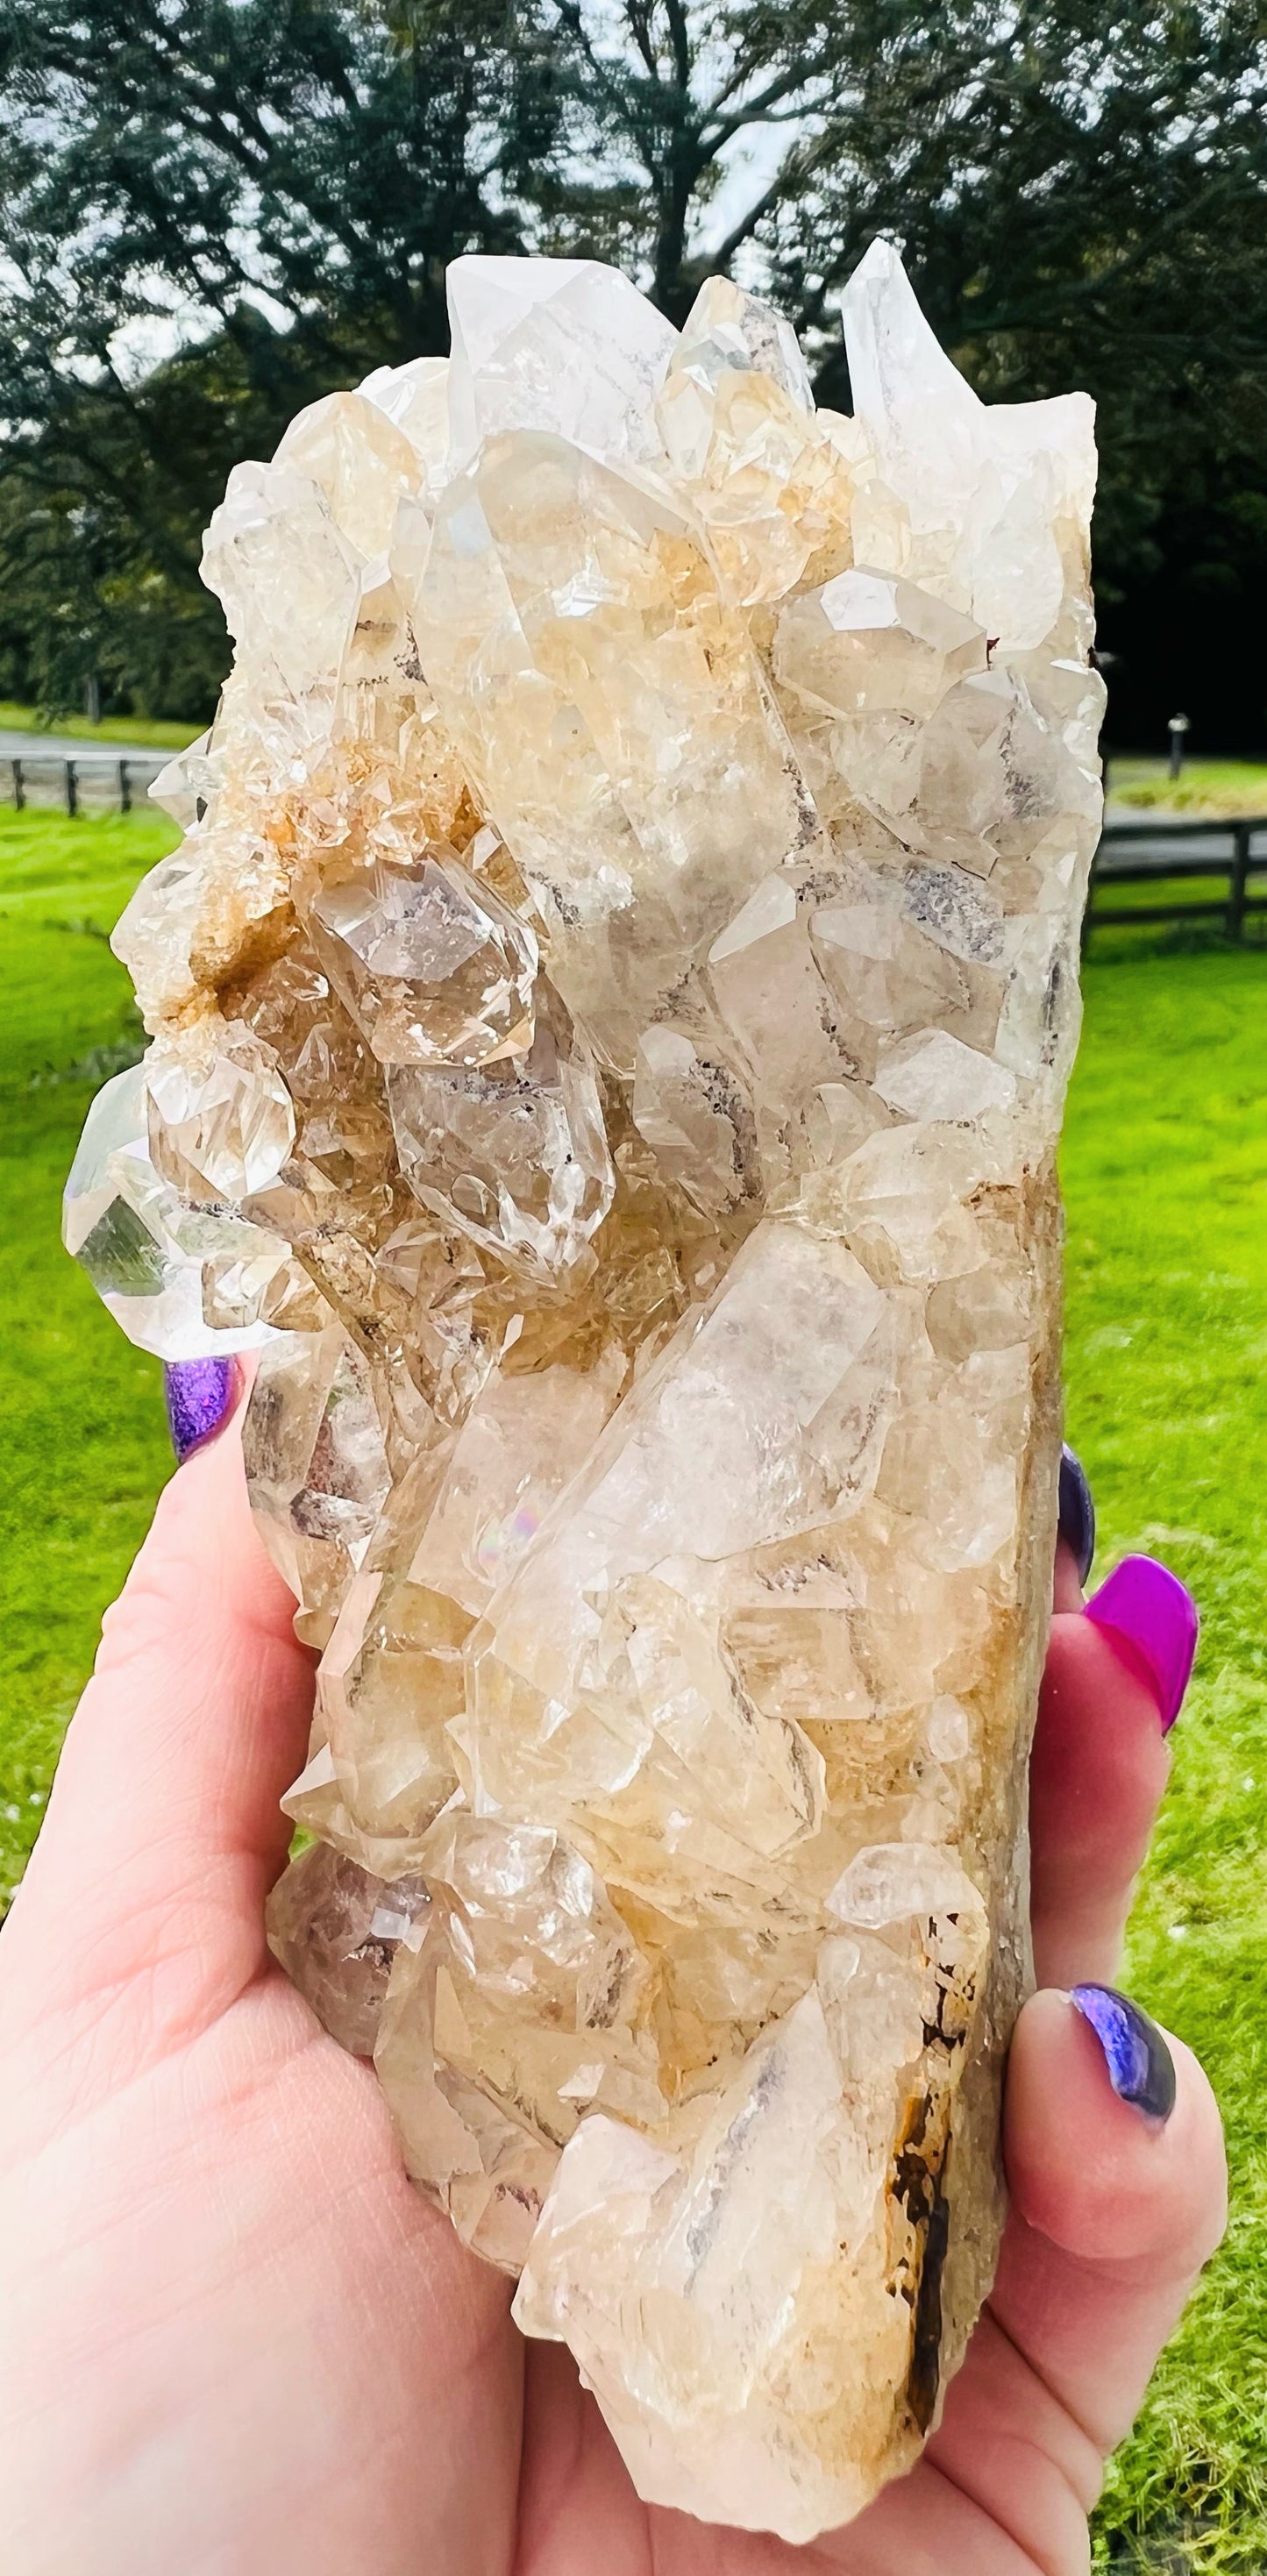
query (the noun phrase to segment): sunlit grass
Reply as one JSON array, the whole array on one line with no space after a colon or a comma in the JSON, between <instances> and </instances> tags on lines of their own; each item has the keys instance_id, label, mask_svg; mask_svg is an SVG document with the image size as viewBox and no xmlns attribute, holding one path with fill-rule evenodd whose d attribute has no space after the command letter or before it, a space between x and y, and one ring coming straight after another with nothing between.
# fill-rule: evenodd
<instances>
[{"instance_id":1,"label":"sunlit grass","mask_svg":"<svg viewBox=\"0 0 1267 2576\"><path fill-rule=\"evenodd\" d=\"M1148 2006L1195 2047L1210 2069L1228 2124L1233 2174L1233 2229L1160 2367L1140 2426L1112 2468L1098 2540L1104 2564L1255 2572L1267 2565L1267 1544L1267 1118L1263 1033L1267 1018L1267 953L1213 945L1185 954L1143 953L1088 968L1086 1029L1068 1116L1064 1161L1068 1222L1068 1424L1091 1475L1101 1519L1100 1575L1119 1554L1138 1547L1162 1556L1192 1587L1205 1621L1197 1677L1173 1739L1176 1768L1132 1926L1128 1981Z\"/></svg>"},{"instance_id":2,"label":"sunlit grass","mask_svg":"<svg viewBox=\"0 0 1267 2576\"><path fill-rule=\"evenodd\" d=\"M61 1186L95 1082L137 1038L127 979L106 945L106 932L140 873L174 843L176 828L160 816L74 822L44 813L0 814L0 1230L0 1415L5 1425L0 1530L0 1892L13 1884L36 1828L61 1732L91 1663L101 1612L123 1579L168 1466L157 1363L129 1347L59 1245Z\"/></svg>"},{"instance_id":3,"label":"sunlit grass","mask_svg":"<svg viewBox=\"0 0 1267 2576\"><path fill-rule=\"evenodd\" d=\"M0 730L32 733L32 755L38 755L40 733L49 732L82 740L87 744L114 745L136 744L177 751L183 749L203 730L197 723L140 717L107 717L95 725L80 717L56 717L44 722L38 709L26 704L0 701Z\"/></svg>"},{"instance_id":4,"label":"sunlit grass","mask_svg":"<svg viewBox=\"0 0 1267 2576\"><path fill-rule=\"evenodd\" d=\"M1121 883L1108 876L1093 883L1087 952L1100 962L1176 950L1208 952L1211 942L1222 937L1228 916L1229 875L1197 876L1157 872L1143 879ZM1267 940L1267 898L1267 869L1254 869L1249 876L1241 938L1250 947ZM1148 924L1144 918L1151 907L1181 908L1185 918L1168 925ZM1141 917L1138 925L1103 921L1106 913L1121 911ZM1210 908L1200 915L1194 912L1197 905Z\"/></svg>"},{"instance_id":5,"label":"sunlit grass","mask_svg":"<svg viewBox=\"0 0 1267 2576\"><path fill-rule=\"evenodd\" d=\"M1233 816L1247 814L1267 815L1267 764L1240 761L1194 760L1186 763L1178 780L1171 779L1163 762L1152 763L1122 759L1111 763L1109 784L1114 805L1186 816Z\"/></svg>"}]
</instances>

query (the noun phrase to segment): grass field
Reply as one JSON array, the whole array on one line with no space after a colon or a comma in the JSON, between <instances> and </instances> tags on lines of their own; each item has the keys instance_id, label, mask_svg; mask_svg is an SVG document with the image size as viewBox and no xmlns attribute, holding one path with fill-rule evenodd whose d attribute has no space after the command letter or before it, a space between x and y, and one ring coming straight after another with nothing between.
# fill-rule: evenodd
<instances>
[{"instance_id":1,"label":"grass field","mask_svg":"<svg viewBox=\"0 0 1267 2576\"><path fill-rule=\"evenodd\" d=\"M1102 879L1093 889L1088 951L1098 961L1133 959L1139 955L1140 932L1124 924L1102 922L1102 915L1110 909L1138 913L1151 906L1209 907L1207 920L1176 925L1182 947L1221 933L1226 916L1229 888L1227 874L1203 878L1158 872L1139 882L1120 883ZM1255 871L1249 878L1248 901L1241 934L1248 945L1262 942L1267 935L1267 871Z\"/></svg>"},{"instance_id":2,"label":"grass field","mask_svg":"<svg viewBox=\"0 0 1267 2576\"><path fill-rule=\"evenodd\" d=\"M1193 817L1267 814L1267 764L1241 761L1195 760L1186 763L1178 781L1169 778L1165 761L1122 757L1112 761L1109 784L1113 806Z\"/></svg>"},{"instance_id":3,"label":"grass field","mask_svg":"<svg viewBox=\"0 0 1267 2576\"><path fill-rule=\"evenodd\" d=\"M168 1466L157 1363L128 1346L59 1246L59 1200L69 1155L94 1087L113 1066L109 1053L131 1032L128 985L104 938L139 872L174 842L176 830L164 817L71 823L39 812L0 818L0 945L5 997L0 1034L0 1408L5 1427L5 1473L0 1482L0 1550L6 1573L0 1617L0 1888L11 1885L36 1826L60 1732L90 1665L101 1611L119 1585Z\"/></svg>"},{"instance_id":4,"label":"grass field","mask_svg":"<svg viewBox=\"0 0 1267 2576\"><path fill-rule=\"evenodd\" d=\"M1175 1776L1131 1932L1130 1984L1206 2058L1228 2120L1234 2180L1233 2229L1159 2370L1143 2421L1112 2467L1096 2543L1103 2567L1257 2576L1267 2564L1267 1516L1267 948L1128 931L1102 934L1087 972L1087 1026L1070 1108L1064 1163L1069 1225L1069 1428L1089 1467L1102 1521L1100 1572L1131 1547L1160 1553L1193 1587L1205 1617L1199 1672L1175 1738ZM0 1533L9 1584L0 1623L0 1885L12 1885L37 1827L61 1729L91 1660L101 1608L120 1582L167 1467L156 1364L129 1348L57 1244L59 1191L91 1089L131 1035L126 985L101 936L137 875L174 837L162 819L80 822L30 813L0 818L0 930L9 1006L0 1038L4 1133L0 1173L0 1393L8 1438Z\"/></svg>"},{"instance_id":5,"label":"grass field","mask_svg":"<svg viewBox=\"0 0 1267 2576\"><path fill-rule=\"evenodd\" d=\"M0 730L29 732L36 736L46 730L84 740L88 744L116 745L139 744L176 751L184 749L202 729L195 723L142 717L107 717L95 725L80 717L58 717L43 726L37 709L25 704L0 701Z\"/></svg>"}]
</instances>

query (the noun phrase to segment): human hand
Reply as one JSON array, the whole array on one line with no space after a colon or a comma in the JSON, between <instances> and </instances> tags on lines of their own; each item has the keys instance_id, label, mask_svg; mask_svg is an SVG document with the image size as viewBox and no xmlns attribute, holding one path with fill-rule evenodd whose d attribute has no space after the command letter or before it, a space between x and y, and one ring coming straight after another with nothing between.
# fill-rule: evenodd
<instances>
[{"instance_id":1,"label":"human hand","mask_svg":"<svg viewBox=\"0 0 1267 2576\"><path fill-rule=\"evenodd\" d=\"M262 1900L286 1853L278 1796L303 1762L313 1662L291 1633L292 1605L251 1528L233 1428L180 1468L105 1631L95 1675L70 1729L44 1829L0 1945L0 2280L0 2564L13 2576L425 2576L837 2576L1073 2576L1088 2563L1087 2520L1104 2457L1128 2427L1154 2359L1224 2221L1218 2113L1199 2067L1174 2041L1175 2106L1165 2121L1118 2096L1088 2012L1107 2022L1118 2084L1140 2076L1164 2105L1167 2044L1086 1995L1081 2012L1056 1986L1113 1976L1132 1887L1168 1767L1159 1713L1166 1680L1121 1630L1122 1588L1084 1616L1072 1548L1057 1549L1056 1605L1032 1776L1034 1937L1041 1990L1020 2016L1009 2067L1004 2144L1013 2197L998 2281L923 2460L850 2527L804 2551L642 2506L565 2350L521 2343L509 2321L509 2283L469 2255L406 2181L373 2072L335 2047L267 1955Z\"/></svg>"}]
</instances>

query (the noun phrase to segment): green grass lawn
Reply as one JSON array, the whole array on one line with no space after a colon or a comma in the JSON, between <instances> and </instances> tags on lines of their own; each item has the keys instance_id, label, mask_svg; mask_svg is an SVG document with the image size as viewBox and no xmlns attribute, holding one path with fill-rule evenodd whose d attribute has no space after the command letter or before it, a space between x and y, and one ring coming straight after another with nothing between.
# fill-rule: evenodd
<instances>
[{"instance_id":1,"label":"green grass lawn","mask_svg":"<svg viewBox=\"0 0 1267 2576\"><path fill-rule=\"evenodd\" d=\"M37 737L44 730L105 745L142 744L175 752L184 749L203 729L194 722L137 717L107 717L95 725L80 717L58 717L42 724L39 711L27 704L0 701L0 730L29 732Z\"/></svg>"},{"instance_id":2,"label":"green grass lawn","mask_svg":"<svg viewBox=\"0 0 1267 2576\"><path fill-rule=\"evenodd\" d=\"M1069 1429L1090 1470L1102 1521L1100 1571L1132 1547L1158 1552L1193 1586L1205 1618L1199 1671L1175 1737L1175 1774L1131 1932L1130 1984L1205 2057L1228 2120L1234 2183L1233 2228L1158 2373L1143 2421L1112 2467L1096 2545L1103 2566L1255 2576L1267 2565L1267 1537L1267 947L1131 930L1099 934L1087 971L1087 1025L1070 1107L1064 1163L1069 1235ZM0 1391L7 1437L0 1534L8 1580L0 1625L0 1886L12 1886L37 1826L63 1724L91 1660L101 1609L120 1583L168 1466L156 1363L130 1349L58 1244L58 1196L93 1083L134 1036L127 987L101 936L136 877L175 837L161 817L86 821L0 814L0 927L8 1001L0 1042L4 1127L0 1167Z\"/></svg>"},{"instance_id":3,"label":"green grass lawn","mask_svg":"<svg viewBox=\"0 0 1267 2576\"><path fill-rule=\"evenodd\" d=\"M1186 763L1178 780L1169 779L1166 762L1118 757L1111 762L1109 786L1114 807L1159 811L1193 817L1267 813L1267 764L1239 761L1197 759Z\"/></svg>"},{"instance_id":4,"label":"green grass lawn","mask_svg":"<svg viewBox=\"0 0 1267 2576\"><path fill-rule=\"evenodd\" d=\"M1067 1125L1064 1172L1068 1217L1068 1414L1070 1434L1088 1465L1101 1517L1101 1569L1131 1548L1160 1554L1195 1591L1205 1622L1196 1680L1174 1738L1174 1777L1133 1921L1127 1979L1137 1994L1201 2053L1228 2123L1234 2194L1231 2232L1160 2367L1143 2421L1113 2467L1101 2519L1100 2551L1110 2566L1257 2572L1267 2565L1267 1510L1267 951L1138 934L1112 933L1121 948L1134 935L1137 951L1089 963L1086 1024Z\"/></svg>"},{"instance_id":5,"label":"green grass lawn","mask_svg":"<svg viewBox=\"0 0 1267 2576\"><path fill-rule=\"evenodd\" d=\"M0 1892L12 1886L38 1822L60 1734L91 1663L101 1611L120 1585L168 1465L157 1362L129 1347L59 1244L60 1192L75 1138L95 1086L114 1066L113 1054L136 1030L127 980L106 945L106 933L140 872L175 842L177 829L164 817L71 822L43 812L0 813L0 948L5 1004L0 1023L0 1408L5 1427L5 1470L0 1482L0 1558L6 1570L0 1609Z\"/></svg>"},{"instance_id":6,"label":"green grass lawn","mask_svg":"<svg viewBox=\"0 0 1267 2576\"><path fill-rule=\"evenodd\" d=\"M1153 933L1170 952L1208 947L1211 934L1221 934L1230 891L1228 874L1205 878L1160 872L1144 880L1124 883L1102 878L1093 887L1087 949L1097 962L1137 959L1140 951L1140 932L1125 924L1101 922L1105 911L1143 912L1150 906L1210 907L1205 919L1172 924L1163 932L1159 924ZM1250 947L1267 939L1267 871L1254 871L1249 878L1243 937Z\"/></svg>"}]
</instances>

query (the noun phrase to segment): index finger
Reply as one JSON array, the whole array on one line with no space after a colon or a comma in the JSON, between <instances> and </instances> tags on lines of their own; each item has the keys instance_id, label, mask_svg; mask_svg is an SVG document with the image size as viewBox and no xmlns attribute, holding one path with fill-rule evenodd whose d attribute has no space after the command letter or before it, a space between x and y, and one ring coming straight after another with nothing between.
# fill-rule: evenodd
<instances>
[{"instance_id":1,"label":"index finger","mask_svg":"<svg viewBox=\"0 0 1267 2576\"><path fill-rule=\"evenodd\" d=\"M1045 1985L1113 1975L1137 1876L1170 1767L1165 1742L1190 1672L1198 1632L1195 1608L1180 1582L1162 1565L1143 1557L1126 1558L1084 1608L1081 1588L1095 1548L1095 1514L1089 1487L1076 1455L1066 1447L1062 1458L1053 1617L1031 1767L1032 1922L1038 1980Z\"/></svg>"},{"instance_id":2,"label":"index finger","mask_svg":"<svg viewBox=\"0 0 1267 2576\"><path fill-rule=\"evenodd\" d=\"M195 1973L241 1985L264 1958L262 1899L284 1856L290 1828L279 1810L279 1796L302 1762L313 1693L313 1659L293 1636L293 1599L268 1559L251 1523L237 1423L181 1465L162 1494L149 1532L118 1601L107 1611L95 1671L69 1727L43 1829L4 1933L5 1984L21 1984L24 1965L33 1971L45 2008L119 1985L157 1961L196 1947Z\"/></svg>"}]
</instances>

